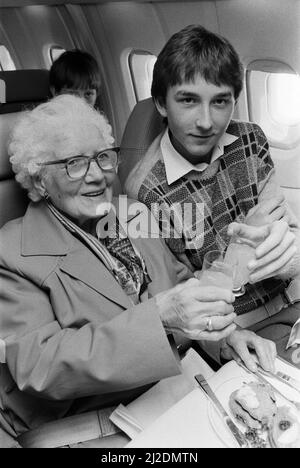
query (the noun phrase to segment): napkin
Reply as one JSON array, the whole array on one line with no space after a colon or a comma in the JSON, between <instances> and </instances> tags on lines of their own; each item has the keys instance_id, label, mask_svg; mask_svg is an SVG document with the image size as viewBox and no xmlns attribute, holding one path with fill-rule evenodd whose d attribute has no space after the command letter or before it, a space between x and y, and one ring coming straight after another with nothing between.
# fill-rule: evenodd
<instances>
[{"instance_id":1,"label":"napkin","mask_svg":"<svg viewBox=\"0 0 300 468\"><path fill-rule=\"evenodd\" d=\"M288 342L286 348L287 349L297 344L300 344L300 318L299 318L292 328Z\"/></svg>"},{"instance_id":2,"label":"napkin","mask_svg":"<svg viewBox=\"0 0 300 468\"><path fill-rule=\"evenodd\" d=\"M200 372L208 378L215 373L194 349L189 349L186 355L181 361L182 369L182 374L164 379L156 384L126 407L123 405L119 405L110 416L110 420L132 439L133 439L143 430L195 388L198 386L193 376Z\"/></svg>"},{"instance_id":3,"label":"napkin","mask_svg":"<svg viewBox=\"0 0 300 468\"><path fill-rule=\"evenodd\" d=\"M122 403L111 414L109 419L132 439L141 432L142 432L143 428L140 423Z\"/></svg>"}]
</instances>

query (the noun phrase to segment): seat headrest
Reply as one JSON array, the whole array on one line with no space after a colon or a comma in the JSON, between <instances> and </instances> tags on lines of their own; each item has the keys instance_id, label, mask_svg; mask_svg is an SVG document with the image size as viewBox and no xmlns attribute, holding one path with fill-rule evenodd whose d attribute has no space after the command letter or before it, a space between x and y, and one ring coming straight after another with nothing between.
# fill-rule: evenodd
<instances>
[{"instance_id":1,"label":"seat headrest","mask_svg":"<svg viewBox=\"0 0 300 468\"><path fill-rule=\"evenodd\" d=\"M20 111L30 105L45 101L50 97L49 78L49 71L45 69L31 69L27 70L0 71L0 112L1 114Z\"/></svg>"},{"instance_id":2,"label":"seat headrest","mask_svg":"<svg viewBox=\"0 0 300 468\"><path fill-rule=\"evenodd\" d=\"M151 98L137 102L129 118L124 131L121 143L121 161L118 172L121 183L123 187L130 171L143 156L156 137L164 130L165 126L163 119L158 112Z\"/></svg>"}]
</instances>

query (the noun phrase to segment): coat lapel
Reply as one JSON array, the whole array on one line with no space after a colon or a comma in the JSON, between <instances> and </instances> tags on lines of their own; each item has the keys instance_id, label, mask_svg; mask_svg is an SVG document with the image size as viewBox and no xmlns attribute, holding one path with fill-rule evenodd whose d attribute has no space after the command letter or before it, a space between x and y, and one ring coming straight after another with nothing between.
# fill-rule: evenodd
<instances>
[{"instance_id":1,"label":"coat lapel","mask_svg":"<svg viewBox=\"0 0 300 468\"><path fill-rule=\"evenodd\" d=\"M23 219L22 234L22 255L28 257L32 256L36 257L40 255L42 263L45 256L55 256L60 257L59 262L59 269L73 277L78 279L100 293L102 295L126 308L130 307L132 303L113 276L104 266L100 259L87 247L80 241L73 236L56 218L42 202L37 204L31 204L28 209Z\"/></svg>"},{"instance_id":2,"label":"coat lapel","mask_svg":"<svg viewBox=\"0 0 300 468\"><path fill-rule=\"evenodd\" d=\"M130 300L112 274L106 268L98 257L86 247L78 241L77 247L66 255L62 261L59 268L66 273L73 277L78 279L94 289L104 296L126 308L130 307L132 304Z\"/></svg>"}]
</instances>

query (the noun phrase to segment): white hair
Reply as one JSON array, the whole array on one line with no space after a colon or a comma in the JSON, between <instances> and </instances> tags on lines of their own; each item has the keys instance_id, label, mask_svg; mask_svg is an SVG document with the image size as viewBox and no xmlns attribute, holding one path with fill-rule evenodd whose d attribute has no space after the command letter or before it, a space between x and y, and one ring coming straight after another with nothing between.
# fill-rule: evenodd
<instances>
[{"instance_id":1,"label":"white hair","mask_svg":"<svg viewBox=\"0 0 300 468\"><path fill-rule=\"evenodd\" d=\"M111 147L114 142L111 128L105 116L94 109L81 98L65 94L56 97L38 106L32 110L23 113L16 124L12 132L8 149L13 170L20 185L28 191L29 198L34 201L38 201L42 198L35 186L34 179L40 174L42 169L37 163L44 162L54 159L61 159L58 151L62 146L71 149L81 147L82 151L87 151L90 141L91 130L93 133L93 143L99 144L99 149Z\"/></svg>"}]
</instances>

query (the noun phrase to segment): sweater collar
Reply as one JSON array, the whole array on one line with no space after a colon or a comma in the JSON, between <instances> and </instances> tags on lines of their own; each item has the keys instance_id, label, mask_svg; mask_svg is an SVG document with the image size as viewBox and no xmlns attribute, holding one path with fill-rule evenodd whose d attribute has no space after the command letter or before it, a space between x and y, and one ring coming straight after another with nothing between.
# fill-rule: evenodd
<instances>
[{"instance_id":1,"label":"sweater collar","mask_svg":"<svg viewBox=\"0 0 300 468\"><path fill-rule=\"evenodd\" d=\"M179 154L172 144L169 135L168 128L167 128L161 140L160 146L166 170L167 181L169 185L180 179L190 172L193 171L203 172L207 169L209 165L224 155L224 148L238 139L238 137L226 132L223 134L215 148L214 148L210 164L205 163L200 163L196 165L192 164Z\"/></svg>"}]
</instances>

